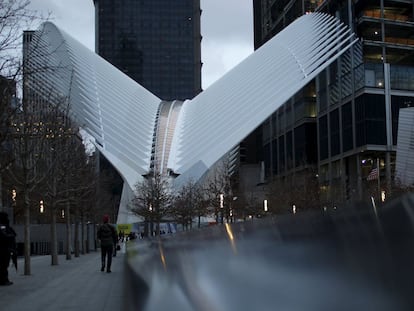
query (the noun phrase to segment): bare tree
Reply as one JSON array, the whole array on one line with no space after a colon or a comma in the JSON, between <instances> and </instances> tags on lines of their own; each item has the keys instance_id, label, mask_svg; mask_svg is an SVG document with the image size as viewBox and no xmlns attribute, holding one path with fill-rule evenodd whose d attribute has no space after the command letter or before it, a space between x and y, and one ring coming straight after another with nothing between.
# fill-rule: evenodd
<instances>
[{"instance_id":1,"label":"bare tree","mask_svg":"<svg viewBox=\"0 0 414 311\"><path fill-rule=\"evenodd\" d=\"M207 215L208 213L206 201L202 187L198 184L192 181L190 181L181 187L178 192L174 197L174 202L173 206L171 210L171 214L174 220L182 225L183 230L192 229L193 218L198 217L198 227L202 226L201 225L201 217Z\"/></svg>"},{"instance_id":2,"label":"bare tree","mask_svg":"<svg viewBox=\"0 0 414 311\"><path fill-rule=\"evenodd\" d=\"M249 192L244 193L238 201L237 200L239 207L241 204L241 207L239 211L240 215L243 220L246 220L247 216L252 217L257 217L261 215L262 215L263 211L262 205L262 201L258 194L259 193L257 193L253 191L249 191Z\"/></svg>"},{"instance_id":3,"label":"bare tree","mask_svg":"<svg viewBox=\"0 0 414 311\"><path fill-rule=\"evenodd\" d=\"M154 223L156 225L155 232L156 236L160 234L160 224L171 211L172 197L168 180L159 173L153 173L145 178L142 182L136 184L136 197L132 200L131 211L138 216L142 217L146 223L145 234L149 231L154 232L153 228L148 229L148 223L151 228Z\"/></svg>"},{"instance_id":4,"label":"bare tree","mask_svg":"<svg viewBox=\"0 0 414 311\"><path fill-rule=\"evenodd\" d=\"M84 231L85 215L92 212L91 206L94 206L93 202L96 201L96 195L97 175L95 169L95 164L91 157L86 154L82 144L76 143L80 150L76 154L75 162L72 158L71 164L73 164L72 169L73 174L72 174L69 191L71 201L73 201L74 208L75 228L74 240L75 242L74 249L75 257L79 257L80 249L79 240L85 241ZM79 236L79 225L82 226L81 236ZM82 254L85 250L83 241L82 246Z\"/></svg>"},{"instance_id":5,"label":"bare tree","mask_svg":"<svg viewBox=\"0 0 414 311\"><path fill-rule=\"evenodd\" d=\"M81 169L82 165L86 165L85 156L85 151L81 142L77 137L77 129L71 126L69 119L64 112L68 110L65 99L62 104L36 98L35 104L30 101L36 97L26 96L21 109L14 119L12 130L14 139L12 143L14 158L13 165L9 166L7 172L14 188L23 199L25 233L24 237L25 249L25 274L30 274L30 234L31 212L31 202L35 199L39 200L40 189L43 194L42 200L50 207L51 219L51 240L52 264L58 264L57 259L56 213L58 208L64 206L67 231L66 251L67 259L71 259L71 235L70 204L73 204L75 193L82 185L73 181L75 174ZM32 106L41 106L39 110L34 110Z\"/></svg>"},{"instance_id":6,"label":"bare tree","mask_svg":"<svg viewBox=\"0 0 414 311\"><path fill-rule=\"evenodd\" d=\"M290 213L293 211L316 209L321 209L319 183L316 172L311 169L296 173L294 176L292 176L281 178L272 182L267 188L267 197L269 198L270 212L276 214Z\"/></svg>"},{"instance_id":7,"label":"bare tree","mask_svg":"<svg viewBox=\"0 0 414 311\"><path fill-rule=\"evenodd\" d=\"M15 108L13 103L16 99L16 85L14 81L0 76L0 208L3 208L3 199L2 195L3 175L4 170L11 164L13 160L13 156L10 149L10 130L11 116L14 115Z\"/></svg>"},{"instance_id":8,"label":"bare tree","mask_svg":"<svg viewBox=\"0 0 414 311\"><path fill-rule=\"evenodd\" d=\"M34 113L29 109L22 105L22 110L17 114L13 120L12 129L12 147L14 158L12 165L8 165L7 175L17 193L23 198L24 222L25 228L24 233L25 249L25 275L30 275L30 221L31 197L42 184L49 175L57 160L55 159L51 161L51 157L46 155L50 154L50 135L53 130L50 128L51 122L43 115ZM53 109L49 107L50 111Z\"/></svg>"},{"instance_id":9,"label":"bare tree","mask_svg":"<svg viewBox=\"0 0 414 311\"><path fill-rule=\"evenodd\" d=\"M23 30L31 28L34 24L46 19L37 12L29 9L30 0L6 0L0 2L0 75L19 84L22 79L22 74L23 70L20 52L22 47L22 38Z\"/></svg>"},{"instance_id":10,"label":"bare tree","mask_svg":"<svg viewBox=\"0 0 414 311\"><path fill-rule=\"evenodd\" d=\"M22 86L23 70L24 66L19 51L21 51L23 29L30 28L33 23L41 20L40 16L28 8L30 1L26 0L9 0L0 2L0 75L7 80L8 89L6 93L13 94L12 99L8 96L2 96L0 106L0 147L2 156L0 162L0 193L2 193L3 179L6 173L14 183L16 192L19 188L25 212L25 274L30 274L30 198L29 193L33 191L36 185L33 175L29 173L30 169L36 166L35 162L40 164L40 156L43 145L35 146L44 133L42 127L33 115L29 113L27 109L22 109L22 105L17 101L19 86ZM4 200L0 195L0 206ZM16 89L11 91L11 86ZM23 139L23 135L27 136Z\"/></svg>"},{"instance_id":11,"label":"bare tree","mask_svg":"<svg viewBox=\"0 0 414 311\"><path fill-rule=\"evenodd\" d=\"M230 165L228 161L224 161L215 167L204 183L204 192L207 199L208 200L213 213L215 216L217 222L223 223L225 218L229 222L233 221L234 217L233 203L235 197L234 194L234 179L231 174Z\"/></svg>"},{"instance_id":12,"label":"bare tree","mask_svg":"<svg viewBox=\"0 0 414 311\"><path fill-rule=\"evenodd\" d=\"M22 64L21 55L22 39L23 29L30 27L33 23L42 19L37 13L28 9L29 1L27 0L0 1L0 209L3 205L2 190L2 180L4 170L9 166L13 159L13 155L10 150L10 124L18 108L17 101L18 95L16 91L21 84L23 68Z\"/></svg>"},{"instance_id":13,"label":"bare tree","mask_svg":"<svg viewBox=\"0 0 414 311\"><path fill-rule=\"evenodd\" d=\"M37 186L42 190L44 203L51 216L50 222L51 250L51 265L58 265L57 248L57 234L56 230L57 214L57 210L67 201L66 196L66 174L64 158L66 158L71 149L67 148L68 141L71 137L75 130L68 125L66 116L61 113L58 109L55 108L47 112L48 120L43 119L43 123L47 124L48 128L47 132L48 138L45 150L44 158L49 168L49 173L46 177L43 183Z\"/></svg>"},{"instance_id":14,"label":"bare tree","mask_svg":"<svg viewBox=\"0 0 414 311\"><path fill-rule=\"evenodd\" d=\"M52 265L58 265L58 258L56 226L58 212L63 209L67 226L67 250L66 248L67 259L70 259L71 247L71 223L70 219L71 213L70 206L74 206L76 214L84 210L82 205L84 200L94 194L95 188L95 182L94 165L86 152L78 132L78 127L71 122L67 116L60 111L55 110L56 116L50 121L51 126L49 134L49 154L50 158L49 165L49 174L42 186L43 199L47 207L50 211L51 219L51 257ZM77 230L78 226L75 227L75 255L79 256L79 245L76 244L79 239ZM75 217L76 223L79 217Z\"/></svg>"},{"instance_id":15,"label":"bare tree","mask_svg":"<svg viewBox=\"0 0 414 311\"><path fill-rule=\"evenodd\" d=\"M208 196L206 195L206 191L202 186L198 184L196 187L193 200L194 200L193 210L194 214L197 218L197 227L200 228L201 226L201 218L204 217L211 215L211 209L209 203Z\"/></svg>"}]
</instances>

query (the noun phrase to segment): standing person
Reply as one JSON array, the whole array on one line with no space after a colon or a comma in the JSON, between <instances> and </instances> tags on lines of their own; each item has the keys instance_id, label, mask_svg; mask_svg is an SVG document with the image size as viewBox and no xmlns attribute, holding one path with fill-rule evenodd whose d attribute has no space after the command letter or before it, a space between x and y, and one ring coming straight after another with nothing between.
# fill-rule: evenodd
<instances>
[{"instance_id":1,"label":"standing person","mask_svg":"<svg viewBox=\"0 0 414 311\"><path fill-rule=\"evenodd\" d=\"M8 279L8 267L13 253L15 264L17 270L16 249L16 234L13 228L9 224L8 214L4 212L0 212L0 285L10 285L14 284Z\"/></svg>"},{"instance_id":2,"label":"standing person","mask_svg":"<svg viewBox=\"0 0 414 311\"><path fill-rule=\"evenodd\" d=\"M111 272L112 255L114 246L114 242L117 236L115 228L109 223L109 216L104 214L103 219L103 224L98 228L97 236L100 241L101 247L101 260L102 262L101 271L105 271L105 262L106 264L106 272L109 273Z\"/></svg>"}]
</instances>

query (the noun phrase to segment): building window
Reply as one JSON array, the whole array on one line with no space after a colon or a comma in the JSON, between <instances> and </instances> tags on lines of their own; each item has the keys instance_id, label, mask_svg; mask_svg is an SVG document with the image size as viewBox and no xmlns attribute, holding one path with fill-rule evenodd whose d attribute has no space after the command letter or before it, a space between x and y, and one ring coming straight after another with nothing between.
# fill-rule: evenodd
<instances>
[{"instance_id":1,"label":"building window","mask_svg":"<svg viewBox=\"0 0 414 311\"><path fill-rule=\"evenodd\" d=\"M343 148L343 152L353 149L353 137L352 116L352 106L350 102L342 106L342 130Z\"/></svg>"},{"instance_id":2,"label":"building window","mask_svg":"<svg viewBox=\"0 0 414 311\"><path fill-rule=\"evenodd\" d=\"M275 138L272 142L273 153L272 154L273 173L273 174L277 174L278 172L278 167L277 156L278 152L277 145L278 147L277 141Z\"/></svg>"},{"instance_id":3,"label":"building window","mask_svg":"<svg viewBox=\"0 0 414 311\"><path fill-rule=\"evenodd\" d=\"M331 157L340 153L340 126L339 113L339 109L333 110L335 111L330 112L330 123L331 143Z\"/></svg>"},{"instance_id":4,"label":"building window","mask_svg":"<svg viewBox=\"0 0 414 311\"><path fill-rule=\"evenodd\" d=\"M278 140L278 144L279 146L278 150L279 154L279 163L278 168L279 166L280 170L279 172L283 173L285 169L285 147L284 142L285 138L284 136L280 136Z\"/></svg>"},{"instance_id":5,"label":"building window","mask_svg":"<svg viewBox=\"0 0 414 311\"><path fill-rule=\"evenodd\" d=\"M391 64L390 69L391 89L408 90L414 90L414 79L412 78L414 75L414 69L413 67L403 66L392 65Z\"/></svg>"},{"instance_id":6,"label":"building window","mask_svg":"<svg viewBox=\"0 0 414 311\"><path fill-rule=\"evenodd\" d=\"M286 136L286 146L287 164L287 169L291 169L294 167L293 150L293 135L292 131L289 131Z\"/></svg>"},{"instance_id":7,"label":"building window","mask_svg":"<svg viewBox=\"0 0 414 311\"><path fill-rule=\"evenodd\" d=\"M319 119L319 131L320 151L320 160L323 160L328 158L328 127L327 116L325 115Z\"/></svg>"},{"instance_id":8,"label":"building window","mask_svg":"<svg viewBox=\"0 0 414 311\"><path fill-rule=\"evenodd\" d=\"M365 94L355 99L356 136L356 145L361 146L369 144L386 145L386 131L385 108L385 100L383 95Z\"/></svg>"}]
</instances>

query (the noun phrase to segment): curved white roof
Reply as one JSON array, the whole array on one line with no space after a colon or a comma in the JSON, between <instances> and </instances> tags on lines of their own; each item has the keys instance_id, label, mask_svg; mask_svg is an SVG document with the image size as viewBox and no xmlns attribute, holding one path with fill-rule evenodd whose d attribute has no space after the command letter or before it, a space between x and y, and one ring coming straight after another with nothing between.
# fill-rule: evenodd
<instances>
[{"instance_id":1,"label":"curved white roof","mask_svg":"<svg viewBox=\"0 0 414 311\"><path fill-rule=\"evenodd\" d=\"M185 102L182 111L176 139L175 150L171 152L176 157L170 158L169 167L178 174L197 180L205 169L209 168L225 154L246 137L291 97L302 88L353 44L356 40L354 35L348 27L332 16L317 13L302 16L269 41L211 86L192 100Z\"/></svg>"},{"instance_id":2,"label":"curved white roof","mask_svg":"<svg viewBox=\"0 0 414 311\"><path fill-rule=\"evenodd\" d=\"M46 99L53 94L58 94L64 98L69 98L70 109L79 125L95 138L97 146L105 157L114 165L131 187L144 175L149 172L150 166L151 151L156 117L160 99L145 89L133 80L51 23L46 21L34 34L29 55L26 53L26 62L36 69L36 73L30 76L31 85L38 93L41 88ZM41 66L45 70L38 70Z\"/></svg>"},{"instance_id":3,"label":"curved white roof","mask_svg":"<svg viewBox=\"0 0 414 311\"><path fill-rule=\"evenodd\" d=\"M211 86L192 100L169 106L110 64L48 21L33 36L30 52L24 51L28 68L46 68L30 76L28 85L35 92L49 96L52 89L56 97L69 99L70 108L78 123L96 140L96 144L103 154L118 170L131 189L151 168L151 163L160 166L164 172L171 171L178 175L176 186L190 179L199 180L216 162L237 145L268 117L352 45L357 40L349 28L334 17L320 13L312 13L299 18ZM155 161L151 162L152 152L163 152L155 157Z\"/></svg>"}]
</instances>

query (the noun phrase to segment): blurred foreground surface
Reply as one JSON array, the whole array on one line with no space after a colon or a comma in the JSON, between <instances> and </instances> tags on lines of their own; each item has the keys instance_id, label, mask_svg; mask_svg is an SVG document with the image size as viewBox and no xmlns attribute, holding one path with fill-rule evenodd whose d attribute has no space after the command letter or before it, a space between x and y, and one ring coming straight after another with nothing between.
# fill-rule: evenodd
<instances>
[{"instance_id":1,"label":"blurred foreground surface","mask_svg":"<svg viewBox=\"0 0 414 311\"><path fill-rule=\"evenodd\" d=\"M127 263L125 270L125 293L124 310L158 311L163 310L218 310L280 310L293 311L356 310L397 311L414 310L413 274L414 254L414 194L409 194L378 208L371 206L353 206L339 210L305 213L260 219L234 224L226 224L155 240L131 242L128 246Z\"/></svg>"}]
</instances>

